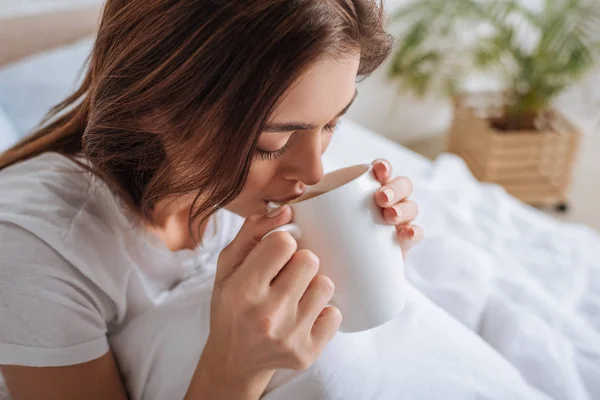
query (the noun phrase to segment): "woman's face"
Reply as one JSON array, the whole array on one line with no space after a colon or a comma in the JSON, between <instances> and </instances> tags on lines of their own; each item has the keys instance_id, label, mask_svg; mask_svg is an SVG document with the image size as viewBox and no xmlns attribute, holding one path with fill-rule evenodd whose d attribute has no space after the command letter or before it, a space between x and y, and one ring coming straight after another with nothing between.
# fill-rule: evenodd
<instances>
[{"instance_id":1,"label":"woman's face","mask_svg":"<svg viewBox=\"0 0 600 400\"><path fill-rule=\"evenodd\" d=\"M286 93L275 109L258 141L257 150L246 183L238 197L226 208L244 217L257 214L265 214L267 202L286 202L301 195L307 186L315 184L321 180L323 173L321 157L329 144L339 118L345 113L354 99L356 92L355 83L359 65L359 54L338 60L331 59L320 61L307 71Z\"/></svg>"}]
</instances>

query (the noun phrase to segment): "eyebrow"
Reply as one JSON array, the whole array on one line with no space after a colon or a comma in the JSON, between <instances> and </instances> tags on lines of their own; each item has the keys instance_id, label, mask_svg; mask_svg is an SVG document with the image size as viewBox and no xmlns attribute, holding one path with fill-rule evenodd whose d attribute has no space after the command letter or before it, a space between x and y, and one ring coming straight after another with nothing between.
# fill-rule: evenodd
<instances>
[{"instance_id":1,"label":"eyebrow","mask_svg":"<svg viewBox=\"0 0 600 400\"><path fill-rule=\"evenodd\" d=\"M286 132L308 130L314 129L318 126L314 125L301 123L291 122L289 123L272 123L268 124L264 127L263 132ZM352 98L348 104L339 112L335 118L338 118L342 116L346 113L353 103L358 93L356 89Z\"/></svg>"}]
</instances>

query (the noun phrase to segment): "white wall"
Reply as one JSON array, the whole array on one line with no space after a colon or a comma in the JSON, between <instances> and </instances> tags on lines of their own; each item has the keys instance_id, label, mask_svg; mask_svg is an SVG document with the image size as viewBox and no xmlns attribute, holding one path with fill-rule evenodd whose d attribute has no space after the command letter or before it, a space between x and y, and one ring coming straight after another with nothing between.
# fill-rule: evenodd
<instances>
[{"instance_id":1,"label":"white wall","mask_svg":"<svg viewBox=\"0 0 600 400\"><path fill-rule=\"evenodd\" d=\"M371 129L401 142L407 142L420 138L437 135L446 131L451 123L452 113L450 102L444 99L434 98L420 99L408 94L402 94L393 83L387 79L388 60L375 73L357 85L359 93L354 104L347 114L349 118ZM386 0L385 5L389 14L412 0Z\"/></svg>"},{"instance_id":2,"label":"white wall","mask_svg":"<svg viewBox=\"0 0 600 400\"><path fill-rule=\"evenodd\" d=\"M377 132L404 143L420 138L441 134L447 130L452 119L452 108L448 99L430 97L425 99L416 98L409 94L402 94L393 83L387 79L387 68L390 63L386 62L372 75L357 85L359 94L348 113L349 118Z\"/></svg>"}]
</instances>

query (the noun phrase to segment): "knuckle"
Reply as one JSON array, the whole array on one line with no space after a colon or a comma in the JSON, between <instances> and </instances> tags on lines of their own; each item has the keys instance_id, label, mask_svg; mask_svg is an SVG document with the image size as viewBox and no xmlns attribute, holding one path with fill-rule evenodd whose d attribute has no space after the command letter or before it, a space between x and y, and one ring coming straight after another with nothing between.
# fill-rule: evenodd
<instances>
[{"instance_id":1,"label":"knuckle","mask_svg":"<svg viewBox=\"0 0 600 400\"><path fill-rule=\"evenodd\" d=\"M289 367L294 370L305 370L309 368L314 361L314 357L310 354L300 349L303 346L299 346L294 342L293 336L289 336L285 339L283 339L276 341L280 351L285 354L289 361Z\"/></svg>"},{"instance_id":2,"label":"knuckle","mask_svg":"<svg viewBox=\"0 0 600 400\"><path fill-rule=\"evenodd\" d=\"M312 357L309 356L304 354L294 353L293 356L293 365L292 369L299 371L304 371L306 370L312 365L313 361Z\"/></svg>"},{"instance_id":3,"label":"knuckle","mask_svg":"<svg viewBox=\"0 0 600 400\"><path fill-rule=\"evenodd\" d=\"M399 177L398 179L398 183L404 191L408 194L412 193L413 188L413 184L411 180L409 178L405 177Z\"/></svg>"},{"instance_id":4,"label":"knuckle","mask_svg":"<svg viewBox=\"0 0 600 400\"><path fill-rule=\"evenodd\" d=\"M296 351L295 352L295 347L290 336L286 337L288 338L284 338L278 339L276 343L280 351L281 351L285 354L295 357Z\"/></svg>"},{"instance_id":5,"label":"knuckle","mask_svg":"<svg viewBox=\"0 0 600 400\"><path fill-rule=\"evenodd\" d=\"M272 313L262 312L255 320L257 323L257 328L259 333L264 337L268 339L276 344L279 344L279 340L276 336L276 316Z\"/></svg>"},{"instance_id":6,"label":"knuckle","mask_svg":"<svg viewBox=\"0 0 600 400\"><path fill-rule=\"evenodd\" d=\"M314 285L323 293L328 296L332 296L334 292L335 288L335 286L332 280L326 276L324 275L316 275L314 279Z\"/></svg>"},{"instance_id":7,"label":"knuckle","mask_svg":"<svg viewBox=\"0 0 600 400\"><path fill-rule=\"evenodd\" d=\"M257 326L259 333L265 337L270 338L272 339L274 322L271 316L267 315L262 315L256 320L257 322Z\"/></svg>"},{"instance_id":8,"label":"knuckle","mask_svg":"<svg viewBox=\"0 0 600 400\"><path fill-rule=\"evenodd\" d=\"M271 235L267 238L271 240L271 245L276 248L280 251L287 253L292 253L296 251L297 247L297 243L290 233L286 232L276 232Z\"/></svg>"},{"instance_id":9,"label":"knuckle","mask_svg":"<svg viewBox=\"0 0 600 400\"><path fill-rule=\"evenodd\" d=\"M315 274L319 268L320 264L319 258L311 251L306 249L302 249L294 254L294 260L309 268L313 270Z\"/></svg>"},{"instance_id":10,"label":"knuckle","mask_svg":"<svg viewBox=\"0 0 600 400\"><path fill-rule=\"evenodd\" d=\"M227 300L227 302L233 306L237 310L244 310L250 308L254 306L256 302L255 295L248 290L240 289L236 286L235 286L230 282L225 282L223 289L223 295Z\"/></svg>"},{"instance_id":11,"label":"knuckle","mask_svg":"<svg viewBox=\"0 0 600 400\"><path fill-rule=\"evenodd\" d=\"M239 293L234 293L229 295L229 303L234 307L237 309L244 309L250 305L251 304L249 296L247 295L243 292L237 292ZM228 292L231 293L231 291Z\"/></svg>"}]
</instances>

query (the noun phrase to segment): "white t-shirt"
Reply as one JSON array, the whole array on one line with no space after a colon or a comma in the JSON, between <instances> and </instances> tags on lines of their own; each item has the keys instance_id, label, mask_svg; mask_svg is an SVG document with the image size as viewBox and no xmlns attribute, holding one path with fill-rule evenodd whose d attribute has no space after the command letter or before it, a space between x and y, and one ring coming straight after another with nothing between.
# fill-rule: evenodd
<instances>
[{"instance_id":1,"label":"white t-shirt","mask_svg":"<svg viewBox=\"0 0 600 400\"><path fill-rule=\"evenodd\" d=\"M92 178L68 159L57 154L47 153L0 172L0 364L32 366L63 366L94 360L112 349L132 399L183 399L209 332L209 308L218 253L235 235L241 226L242 218L222 210L212 218L201 245L196 251L171 252L155 238L137 227L119 202L101 181ZM265 399L457 399L542 399L546 398L527 385L515 369L475 334L453 319L408 284L407 307L399 317L373 330L353 334L338 333L326 347L319 360L304 372L279 370L267 388ZM0 379L0 399L5 388Z\"/></svg>"}]
</instances>

